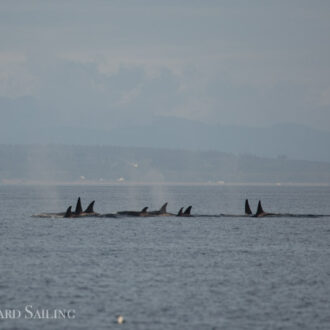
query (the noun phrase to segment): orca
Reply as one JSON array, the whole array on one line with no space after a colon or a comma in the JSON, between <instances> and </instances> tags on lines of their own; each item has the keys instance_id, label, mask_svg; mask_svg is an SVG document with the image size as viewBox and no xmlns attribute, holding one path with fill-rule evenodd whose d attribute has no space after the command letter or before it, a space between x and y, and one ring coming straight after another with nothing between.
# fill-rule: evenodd
<instances>
[{"instance_id":1,"label":"orca","mask_svg":"<svg viewBox=\"0 0 330 330\"><path fill-rule=\"evenodd\" d=\"M190 207L187 207L185 211L183 212L183 216L189 216L187 217L191 216L191 212L192 206L188 206Z\"/></svg>"},{"instance_id":2,"label":"orca","mask_svg":"<svg viewBox=\"0 0 330 330\"><path fill-rule=\"evenodd\" d=\"M148 212L148 215L153 216L162 215L166 215L167 213L166 209L168 204L167 201L159 210L153 211Z\"/></svg>"},{"instance_id":3,"label":"orca","mask_svg":"<svg viewBox=\"0 0 330 330\"><path fill-rule=\"evenodd\" d=\"M101 214L97 217L106 218L118 218L119 215L116 213L107 213L105 214Z\"/></svg>"},{"instance_id":4,"label":"orca","mask_svg":"<svg viewBox=\"0 0 330 330\"><path fill-rule=\"evenodd\" d=\"M94 213L94 206L95 200L91 202L88 206L84 212L85 213Z\"/></svg>"},{"instance_id":5,"label":"orca","mask_svg":"<svg viewBox=\"0 0 330 330\"><path fill-rule=\"evenodd\" d=\"M91 202L85 210L85 211L82 212L77 215L77 216L82 217L86 217L90 216L88 217L95 216L100 216L100 214L94 211L94 208L95 200Z\"/></svg>"},{"instance_id":6,"label":"orca","mask_svg":"<svg viewBox=\"0 0 330 330\"><path fill-rule=\"evenodd\" d=\"M245 201L245 215L252 215L252 212L247 198Z\"/></svg>"},{"instance_id":7,"label":"orca","mask_svg":"<svg viewBox=\"0 0 330 330\"><path fill-rule=\"evenodd\" d=\"M147 215L152 217L157 216L174 216L176 215L168 212L166 211L168 203L166 202L160 209L156 211L152 211L148 212L148 214Z\"/></svg>"},{"instance_id":8,"label":"orca","mask_svg":"<svg viewBox=\"0 0 330 330\"><path fill-rule=\"evenodd\" d=\"M259 199L257 210L256 213L253 217L276 217L281 218L279 217L284 217L289 218L287 217L294 218L314 218L325 217L328 215L316 214L301 214L281 213L273 213L265 212L262 207L261 202Z\"/></svg>"},{"instance_id":9,"label":"orca","mask_svg":"<svg viewBox=\"0 0 330 330\"><path fill-rule=\"evenodd\" d=\"M183 215L183 211L184 207L181 207L177 214L178 218L179 217Z\"/></svg>"},{"instance_id":10,"label":"orca","mask_svg":"<svg viewBox=\"0 0 330 330\"><path fill-rule=\"evenodd\" d=\"M83 211L80 197L78 197L78 198L75 210L74 212L71 212L71 207L68 208L64 216L66 218L78 217L82 217L99 216L99 213L94 212L94 205L95 201L92 201L88 206L85 211Z\"/></svg>"},{"instance_id":11,"label":"orca","mask_svg":"<svg viewBox=\"0 0 330 330\"><path fill-rule=\"evenodd\" d=\"M67 212L51 213L42 213L37 215L33 215L33 217L50 218L69 218L82 217L86 217L99 216L99 213L94 212L94 209L93 209L95 201L92 201L86 209L87 210L83 211L80 197L78 197L75 210L73 213L72 208L72 206L69 206L66 211Z\"/></svg>"},{"instance_id":12,"label":"orca","mask_svg":"<svg viewBox=\"0 0 330 330\"><path fill-rule=\"evenodd\" d=\"M140 217L144 217L148 216L148 212L147 211L148 207L144 207L141 211L121 211L117 212L117 215L125 216Z\"/></svg>"},{"instance_id":13,"label":"orca","mask_svg":"<svg viewBox=\"0 0 330 330\"><path fill-rule=\"evenodd\" d=\"M275 216L280 216L279 214L269 213L264 211L261 204L261 202L259 199L257 210L255 215L254 216L254 217L258 217Z\"/></svg>"},{"instance_id":14,"label":"orca","mask_svg":"<svg viewBox=\"0 0 330 330\"><path fill-rule=\"evenodd\" d=\"M165 214L168 212L166 210L168 203L167 201L160 209L158 212L160 214ZM157 214L157 211L156 212Z\"/></svg>"},{"instance_id":15,"label":"orca","mask_svg":"<svg viewBox=\"0 0 330 330\"><path fill-rule=\"evenodd\" d=\"M73 213L74 214L71 209L72 209L72 206L69 206L67 210L64 215L64 218L68 218L73 217Z\"/></svg>"},{"instance_id":16,"label":"orca","mask_svg":"<svg viewBox=\"0 0 330 330\"><path fill-rule=\"evenodd\" d=\"M179 217L190 217L192 216L191 213L192 206L188 206L190 207L187 207L185 211L183 211L183 207L180 209L177 215Z\"/></svg>"},{"instance_id":17,"label":"orca","mask_svg":"<svg viewBox=\"0 0 330 330\"><path fill-rule=\"evenodd\" d=\"M76 216L80 215L83 211L82 209L81 200L79 196L77 202L75 210L75 212L74 212Z\"/></svg>"},{"instance_id":18,"label":"orca","mask_svg":"<svg viewBox=\"0 0 330 330\"><path fill-rule=\"evenodd\" d=\"M148 212L148 207L144 207L141 211L120 211L116 213L102 214L96 213L94 210L95 201L92 201L84 211L82 207L81 199L79 196L74 211L72 211L72 206L69 206L65 212L55 213L43 213L36 215L32 215L32 217L47 218L69 218L92 217L101 217L114 218L127 216L134 217L150 217L167 216L188 217L192 217L191 212L192 206L188 206L185 210L182 206L177 214L174 214L167 212L167 202L158 210ZM238 215L232 214L204 215L193 215L199 217L256 217L260 218L265 217L286 217L305 218L329 217L330 215L312 214L301 214L279 213L270 213L264 211L259 199L257 210L253 215L247 198L245 201L245 214Z\"/></svg>"}]
</instances>

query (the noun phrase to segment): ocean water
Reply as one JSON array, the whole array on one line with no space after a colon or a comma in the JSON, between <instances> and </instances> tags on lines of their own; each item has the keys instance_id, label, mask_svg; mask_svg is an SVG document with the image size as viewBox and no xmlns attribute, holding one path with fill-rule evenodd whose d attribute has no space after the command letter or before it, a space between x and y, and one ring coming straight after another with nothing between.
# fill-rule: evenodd
<instances>
[{"instance_id":1,"label":"ocean water","mask_svg":"<svg viewBox=\"0 0 330 330\"><path fill-rule=\"evenodd\" d=\"M104 214L124 210L139 210L146 206L153 210L158 209L165 201L169 202L168 210L176 213L181 206L193 205L192 214L243 214L245 198L249 198L251 207L254 211L260 198L265 210L271 212L330 215L330 187L230 186L2 186L0 188L0 312L14 309L21 312L20 317L0 319L0 329L178 329L182 330L225 329L330 329L330 217L302 218L193 217L189 218L164 217L146 218L94 218L56 219L34 218L30 216L42 212L60 212L75 204L78 196L82 197L83 207L95 199L95 210ZM42 310L74 311L74 318L53 318L39 317ZM122 315L126 322L121 325L116 323L116 315Z\"/></svg>"}]
</instances>

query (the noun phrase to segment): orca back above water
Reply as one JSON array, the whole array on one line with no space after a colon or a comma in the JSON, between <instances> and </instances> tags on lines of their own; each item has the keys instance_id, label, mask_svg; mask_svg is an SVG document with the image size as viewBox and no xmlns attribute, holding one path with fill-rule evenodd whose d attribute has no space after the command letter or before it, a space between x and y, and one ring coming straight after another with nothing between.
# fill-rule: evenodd
<instances>
[{"instance_id":1,"label":"orca back above water","mask_svg":"<svg viewBox=\"0 0 330 330\"><path fill-rule=\"evenodd\" d=\"M83 211L80 197L78 197L75 210L73 213L72 208L72 206L69 206L65 212L53 213L43 213L35 215L33 215L33 217L44 218L67 218L86 217L95 217L99 216L99 213L94 212L94 205L95 201L92 201L86 209L87 210Z\"/></svg>"},{"instance_id":2,"label":"orca back above water","mask_svg":"<svg viewBox=\"0 0 330 330\"><path fill-rule=\"evenodd\" d=\"M178 218L179 217L183 215L183 211L184 207L181 207L177 214Z\"/></svg>"},{"instance_id":3,"label":"orca back above water","mask_svg":"<svg viewBox=\"0 0 330 330\"><path fill-rule=\"evenodd\" d=\"M73 217L73 213L74 214L71 209L72 209L72 206L69 206L66 211L64 215L64 218L68 218Z\"/></svg>"},{"instance_id":4,"label":"orca back above water","mask_svg":"<svg viewBox=\"0 0 330 330\"><path fill-rule=\"evenodd\" d=\"M95 201L92 201L88 206L84 212L85 213L94 213L94 205Z\"/></svg>"},{"instance_id":5,"label":"orca back above water","mask_svg":"<svg viewBox=\"0 0 330 330\"><path fill-rule=\"evenodd\" d=\"M94 212L94 205L95 201L92 201L88 206L85 211L83 211L80 197L78 197L78 198L75 211L72 217L84 217L99 216L99 213Z\"/></svg>"},{"instance_id":6,"label":"orca back above water","mask_svg":"<svg viewBox=\"0 0 330 330\"><path fill-rule=\"evenodd\" d=\"M257 210L255 216L258 217L265 216L266 213L264 211L261 204L261 202L259 199Z\"/></svg>"},{"instance_id":7,"label":"orca back above water","mask_svg":"<svg viewBox=\"0 0 330 330\"><path fill-rule=\"evenodd\" d=\"M64 218L69 218L78 217L82 215L83 213L81 202L81 200L79 196L76 205L76 207L74 212L72 212L72 206L69 206L64 216Z\"/></svg>"},{"instance_id":8,"label":"orca back above water","mask_svg":"<svg viewBox=\"0 0 330 330\"><path fill-rule=\"evenodd\" d=\"M252 215L252 212L247 198L245 201L245 215Z\"/></svg>"},{"instance_id":9,"label":"orca back above water","mask_svg":"<svg viewBox=\"0 0 330 330\"><path fill-rule=\"evenodd\" d=\"M147 214L148 207L144 207L140 212L140 216L146 216Z\"/></svg>"},{"instance_id":10,"label":"orca back above water","mask_svg":"<svg viewBox=\"0 0 330 330\"><path fill-rule=\"evenodd\" d=\"M148 212L148 216L171 216L172 214L167 212L167 207L168 203L166 203L168 202L164 203L160 209L155 211L150 211Z\"/></svg>"},{"instance_id":11,"label":"orca back above water","mask_svg":"<svg viewBox=\"0 0 330 330\"><path fill-rule=\"evenodd\" d=\"M167 201L160 209L159 212L160 214L164 214L168 212L166 210L168 203Z\"/></svg>"},{"instance_id":12,"label":"orca back above water","mask_svg":"<svg viewBox=\"0 0 330 330\"><path fill-rule=\"evenodd\" d=\"M152 211L148 212L148 216L152 216L150 217L157 216L175 216L176 214L171 213L167 211L167 207L168 203L166 203L168 202L164 203L162 207L158 210L156 211Z\"/></svg>"},{"instance_id":13,"label":"orca back above water","mask_svg":"<svg viewBox=\"0 0 330 330\"><path fill-rule=\"evenodd\" d=\"M192 206L188 206L190 207L187 207L185 211L183 211L184 208L182 207L179 211L177 215L179 217L189 217L191 216L191 212Z\"/></svg>"},{"instance_id":14,"label":"orca back above water","mask_svg":"<svg viewBox=\"0 0 330 330\"><path fill-rule=\"evenodd\" d=\"M269 213L264 211L261 204L261 202L259 199L257 210L255 215L254 216L254 217L258 217L275 216L280 216L280 214Z\"/></svg>"},{"instance_id":15,"label":"orca back above water","mask_svg":"<svg viewBox=\"0 0 330 330\"><path fill-rule=\"evenodd\" d=\"M85 211L79 214L80 218L81 216L85 217L100 216L100 214L94 211L94 208L95 200L91 202L85 210Z\"/></svg>"},{"instance_id":16,"label":"orca back above water","mask_svg":"<svg viewBox=\"0 0 330 330\"><path fill-rule=\"evenodd\" d=\"M81 202L81 200L79 196L78 198L75 210L75 215L78 215L82 213L83 212Z\"/></svg>"},{"instance_id":17,"label":"orca back above water","mask_svg":"<svg viewBox=\"0 0 330 330\"><path fill-rule=\"evenodd\" d=\"M140 211L121 211L117 212L117 215L126 216L138 217L143 216L147 216L148 214L147 210L148 208L149 207L145 207Z\"/></svg>"},{"instance_id":18,"label":"orca back above water","mask_svg":"<svg viewBox=\"0 0 330 330\"><path fill-rule=\"evenodd\" d=\"M266 212L264 211L260 200L259 200L257 209L256 214L252 217L256 217L260 218L263 217L282 218L314 218L327 217L330 215L314 214L302 214L282 213L272 213Z\"/></svg>"},{"instance_id":19,"label":"orca back above water","mask_svg":"<svg viewBox=\"0 0 330 330\"><path fill-rule=\"evenodd\" d=\"M72 210L72 206L69 206L65 212L55 213L43 213L35 215L31 217L46 218L66 218L95 217L114 218L126 216L135 217L149 217L166 216L189 217L193 216L191 213L192 206L189 206L185 209L182 207L177 214L167 213L167 201L159 210L148 212L148 207L144 207L141 211L120 211L116 213L101 214L94 212L94 205L95 201L92 201L84 211L83 211L80 197L78 197L74 213ZM270 213L264 211L260 200L259 200L256 213L253 216L252 214L248 199L245 199L245 214L195 214L194 217L215 217L219 218L224 217L229 217L233 218L242 217L256 217L260 218L264 217L283 218L287 217L296 218L309 218L330 217L330 215L314 214L301 214L279 213Z\"/></svg>"},{"instance_id":20,"label":"orca back above water","mask_svg":"<svg viewBox=\"0 0 330 330\"><path fill-rule=\"evenodd\" d=\"M192 206L188 206L190 207L187 207L183 214L185 216L191 216L191 212Z\"/></svg>"}]
</instances>

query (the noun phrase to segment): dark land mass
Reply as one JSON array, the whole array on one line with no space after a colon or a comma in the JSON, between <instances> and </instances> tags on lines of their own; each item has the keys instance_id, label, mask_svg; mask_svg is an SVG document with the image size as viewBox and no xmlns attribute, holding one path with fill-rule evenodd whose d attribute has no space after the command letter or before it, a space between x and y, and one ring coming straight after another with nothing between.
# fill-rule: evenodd
<instances>
[{"instance_id":1,"label":"dark land mass","mask_svg":"<svg viewBox=\"0 0 330 330\"><path fill-rule=\"evenodd\" d=\"M196 151L127 147L105 146L25 145L0 145L0 182L4 183L53 182L97 182L101 183L122 182L147 183L283 183L330 184L330 163L289 159L285 157L271 158L263 158L252 155L238 155L214 151Z\"/></svg>"}]
</instances>

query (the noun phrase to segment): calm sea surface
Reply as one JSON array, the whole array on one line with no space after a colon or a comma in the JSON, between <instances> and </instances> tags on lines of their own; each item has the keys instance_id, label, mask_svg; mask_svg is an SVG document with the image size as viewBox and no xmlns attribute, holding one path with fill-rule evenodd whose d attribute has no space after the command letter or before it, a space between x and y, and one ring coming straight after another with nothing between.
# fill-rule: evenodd
<instances>
[{"instance_id":1,"label":"calm sea surface","mask_svg":"<svg viewBox=\"0 0 330 330\"><path fill-rule=\"evenodd\" d=\"M0 329L178 329L182 330L227 329L330 329L330 217L312 218L287 218L201 217L183 218L169 217L147 218L98 218L52 219L34 218L30 216L42 212L62 212L80 196L84 206L96 199L95 210L103 214L123 210L139 210L146 206L153 210L158 209L165 201L169 202L168 211L177 212L181 206L193 205L192 214L218 214L222 213L243 214L244 199L249 198L251 207L255 212L258 200L262 200L264 209L268 212L330 214L330 187L294 187L160 186L2 186L0 188L0 310L13 309L22 311L22 317L15 319L0 319ZM33 310L75 310L75 319L23 319L26 306ZM119 313L127 321L122 325L116 324L116 317Z\"/></svg>"}]
</instances>

